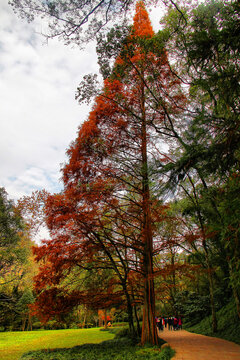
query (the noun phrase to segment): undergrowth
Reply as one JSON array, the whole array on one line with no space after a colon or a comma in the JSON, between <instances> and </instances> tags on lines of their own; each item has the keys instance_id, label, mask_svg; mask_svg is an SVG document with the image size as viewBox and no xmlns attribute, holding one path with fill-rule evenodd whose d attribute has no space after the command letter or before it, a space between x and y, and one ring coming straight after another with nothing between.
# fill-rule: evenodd
<instances>
[{"instance_id":1,"label":"undergrowth","mask_svg":"<svg viewBox=\"0 0 240 360\"><path fill-rule=\"evenodd\" d=\"M147 346L141 347L133 343L130 339L123 338L121 339L116 339L103 342L99 344L86 344L72 348L56 349L52 349L28 352L21 357L21 360L143 360L147 359L164 360L170 360L174 354L174 350L169 347L165 347L161 350L159 346Z\"/></svg>"},{"instance_id":2,"label":"undergrowth","mask_svg":"<svg viewBox=\"0 0 240 360\"><path fill-rule=\"evenodd\" d=\"M211 327L212 315L207 317L197 324L193 326L188 326L188 324L185 324L184 328L189 331L200 334L205 335L217 337L234 342L240 345L240 321L237 314L236 306L233 300L217 312L218 331L214 334Z\"/></svg>"}]
</instances>

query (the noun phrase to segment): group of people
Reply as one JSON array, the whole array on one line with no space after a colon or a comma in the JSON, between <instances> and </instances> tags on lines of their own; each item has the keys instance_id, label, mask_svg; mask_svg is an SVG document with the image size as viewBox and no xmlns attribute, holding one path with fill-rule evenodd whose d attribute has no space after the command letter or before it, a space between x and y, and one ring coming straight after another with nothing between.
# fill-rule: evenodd
<instances>
[{"instance_id":1,"label":"group of people","mask_svg":"<svg viewBox=\"0 0 240 360\"><path fill-rule=\"evenodd\" d=\"M182 318L180 317L163 317L159 316L161 317L156 317L156 325L159 331L161 331L165 330L163 329L168 327L168 330L181 330L182 328Z\"/></svg>"}]
</instances>

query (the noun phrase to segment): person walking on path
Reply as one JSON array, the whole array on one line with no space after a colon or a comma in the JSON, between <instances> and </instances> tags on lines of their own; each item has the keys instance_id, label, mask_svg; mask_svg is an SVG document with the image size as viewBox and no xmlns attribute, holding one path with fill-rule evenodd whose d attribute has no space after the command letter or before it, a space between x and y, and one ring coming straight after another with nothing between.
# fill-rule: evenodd
<instances>
[{"instance_id":1,"label":"person walking on path","mask_svg":"<svg viewBox=\"0 0 240 360\"><path fill-rule=\"evenodd\" d=\"M162 330L164 330L165 322L165 321L164 317L161 318L162 322Z\"/></svg>"},{"instance_id":2,"label":"person walking on path","mask_svg":"<svg viewBox=\"0 0 240 360\"><path fill-rule=\"evenodd\" d=\"M162 329L162 321L161 317L158 317L156 323L158 335L159 337L160 332Z\"/></svg>"},{"instance_id":3,"label":"person walking on path","mask_svg":"<svg viewBox=\"0 0 240 360\"><path fill-rule=\"evenodd\" d=\"M178 319L178 325L177 326L179 330L182 330L182 320L180 316Z\"/></svg>"},{"instance_id":4,"label":"person walking on path","mask_svg":"<svg viewBox=\"0 0 240 360\"><path fill-rule=\"evenodd\" d=\"M160 337L168 343L176 352L175 356L170 360L240 360L240 346L232 342L225 340L217 338L191 333L185 330L179 331L171 331L167 330L160 334Z\"/></svg>"},{"instance_id":5,"label":"person walking on path","mask_svg":"<svg viewBox=\"0 0 240 360\"><path fill-rule=\"evenodd\" d=\"M178 320L179 319L175 316L173 320L173 330L177 330Z\"/></svg>"},{"instance_id":6,"label":"person walking on path","mask_svg":"<svg viewBox=\"0 0 240 360\"><path fill-rule=\"evenodd\" d=\"M167 328L168 320L165 316L164 318L164 324L165 328Z\"/></svg>"},{"instance_id":7,"label":"person walking on path","mask_svg":"<svg viewBox=\"0 0 240 360\"><path fill-rule=\"evenodd\" d=\"M173 319L174 318L170 317L168 319L168 330L173 330Z\"/></svg>"}]
</instances>

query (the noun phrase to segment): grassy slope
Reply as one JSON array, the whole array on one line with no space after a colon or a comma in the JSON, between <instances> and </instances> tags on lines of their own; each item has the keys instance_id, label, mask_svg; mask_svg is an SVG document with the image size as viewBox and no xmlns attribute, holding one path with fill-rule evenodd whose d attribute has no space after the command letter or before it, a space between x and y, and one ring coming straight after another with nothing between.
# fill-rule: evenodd
<instances>
[{"instance_id":1,"label":"grassy slope","mask_svg":"<svg viewBox=\"0 0 240 360\"><path fill-rule=\"evenodd\" d=\"M222 338L240 344L240 321L237 315L235 304L232 300L230 303L217 312L218 328L218 333L212 333L211 326L211 316L205 318L198 324L189 328L186 323L184 328L189 331L200 334Z\"/></svg>"},{"instance_id":2,"label":"grassy slope","mask_svg":"<svg viewBox=\"0 0 240 360\"><path fill-rule=\"evenodd\" d=\"M18 360L23 353L32 350L55 348L68 348L86 343L99 343L105 340L113 339L114 335L107 332L100 331L99 329L81 329L77 330L73 329L67 330L53 330L43 331L21 332L10 332L0 333L0 359L9 360Z\"/></svg>"}]
</instances>

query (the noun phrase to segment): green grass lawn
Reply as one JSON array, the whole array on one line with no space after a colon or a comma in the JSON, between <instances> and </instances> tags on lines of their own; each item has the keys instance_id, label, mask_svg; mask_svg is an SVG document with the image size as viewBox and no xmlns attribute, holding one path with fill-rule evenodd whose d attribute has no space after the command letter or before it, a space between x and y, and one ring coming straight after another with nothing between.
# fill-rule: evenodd
<instances>
[{"instance_id":1,"label":"green grass lawn","mask_svg":"<svg viewBox=\"0 0 240 360\"><path fill-rule=\"evenodd\" d=\"M0 332L0 360L18 360L23 353L33 350L60 348L69 348L87 343L99 343L105 340L109 340L114 338L114 335L106 331L101 331L96 328L91 329L79 329L57 330L36 331L28 332Z\"/></svg>"}]
</instances>

